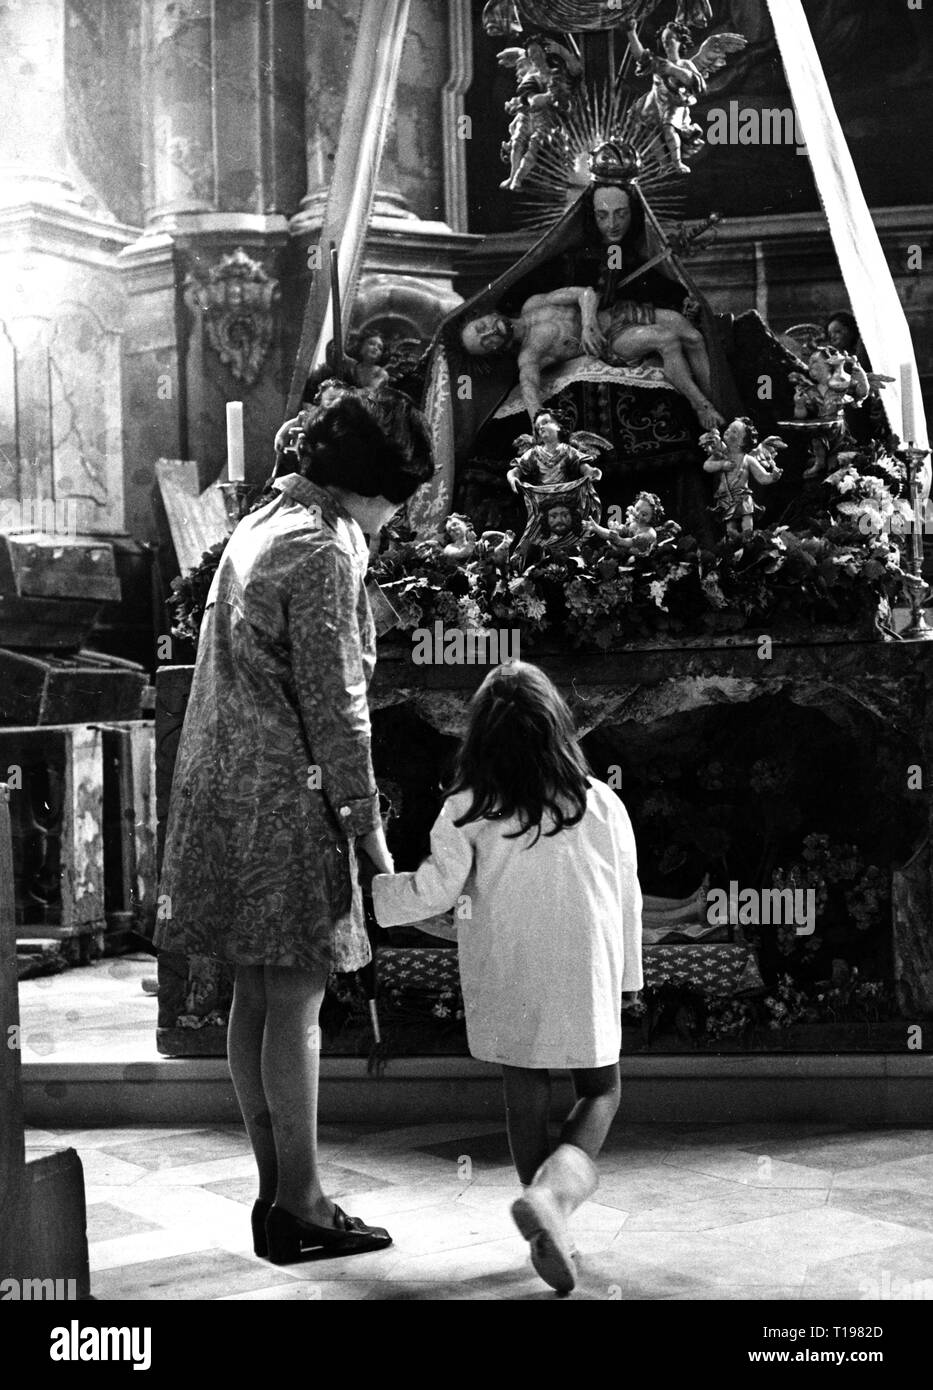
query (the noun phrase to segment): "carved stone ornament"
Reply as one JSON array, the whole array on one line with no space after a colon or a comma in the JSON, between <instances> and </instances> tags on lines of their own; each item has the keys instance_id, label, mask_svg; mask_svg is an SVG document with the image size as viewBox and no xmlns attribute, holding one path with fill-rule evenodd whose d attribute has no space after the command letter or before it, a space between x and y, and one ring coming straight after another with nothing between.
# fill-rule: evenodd
<instances>
[{"instance_id":1,"label":"carved stone ornament","mask_svg":"<svg viewBox=\"0 0 933 1390\"><path fill-rule=\"evenodd\" d=\"M280 297L279 282L267 272L261 263L250 258L241 246L232 253L225 255L209 271L205 281L189 273L186 282L186 299L192 310L200 310L203 315L208 341L235 378L251 386L258 377L272 340L274 325L273 307Z\"/></svg>"}]
</instances>

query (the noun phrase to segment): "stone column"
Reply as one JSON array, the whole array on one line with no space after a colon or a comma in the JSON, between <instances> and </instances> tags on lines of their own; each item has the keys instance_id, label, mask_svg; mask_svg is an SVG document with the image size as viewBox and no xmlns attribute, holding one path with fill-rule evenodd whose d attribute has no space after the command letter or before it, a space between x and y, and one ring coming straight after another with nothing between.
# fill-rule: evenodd
<instances>
[{"instance_id":1,"label":"stone column","mask_svg":"<svg viewBox=\"0 0 933 1390\"><path fill-rule=\"evenodd\" d=\"M302 65L303 0L143 0L144 135L151 175L145 194L145 233L123 256L133 309L127 368L140 409L127 421L135 467L128 489L135 530L155 536L152 504L153 466L158 456L196 459L202 488L219 476L225 464L225 407L227 400L243 400L249 481L260 481L269 471L272 438L280 420L288 365L283 365L279 285L289 244L287 220L304 190L304 95Z\"/></svg>"},{"instance_id":2,"label":"stone column","mask_svg":"<svg viewBox=\"0 0 933 1390\"><path fill-rule=\"evenodd\" d=\"M478 241L465 233L462 149L451 147L471 69L468 16L469 0L412 0L393 113L385 145L357 295L348 315L351 332L365 326L379 327L390 352L418 356L416 342L427 343L441 317L460 300L453 288L456 263ZM318 245L344 108L362 96L347 91L361 6L372 0L321 0L320 9L308 4L305 16L306 134L307 191L289 227L296 246L292 278L287 287L289 353L296 351L309 286L308 251Z\"/></svg>"},{"instance_id":3,"label":"stone column","mask_svg":"<svg viewBox=\"0 0 933 1390\"><path fill-rule=\"evenodd\" d=\"M77 203L78 198L68 173L65 113L65 0L20 0L0 6L0 207L33 202L56 205Z\"/></svg>"},{"instance_id":4,"label":"stone column","mask_svg":"<svg viewBox=\"0 0 933 1390\"><path fill-rule=\"evenodd\" d=\"M217 187L216 153L214 144L212 86L214 81L213 0L143 0L143 72L145 100L149 113L147 130L149 185L145 199L146 228L156 228L182 215L215 210Z\"/></svg>"},{"instance_id":5,"label":"stone column","mask_svg":"<svg viewBox=\"0 0 933 1390\"><path fill-rule=\"evenodd\" d=\"M357 37L361 0L323 0L319 7L308 5L304 19L306 156L307 187L297 215L292 221L293 232L300 233L306 229L319 230L323 217L344 108L353 95L348 90L348 79ZM413 220L414 215L399 190L396 168L388 153L391 136L383 159L375 205L376 215Z\"/></svg>"},{"instance_id":6,"label":"stone column","mask_svg":"<svg viewBox=\"0 0 933 1390\"><path fill-rule=\"evenodd\" d=\"M123 310L114 256L133 237L92 194L68 151L66 107L66 26L69 16L65 0L14 0L0 7L0 338L0 440L0 494L10 529L33 529L37 515L49 529L100 535L124 532L120 351Z\"/></svg>"}]
</instances>

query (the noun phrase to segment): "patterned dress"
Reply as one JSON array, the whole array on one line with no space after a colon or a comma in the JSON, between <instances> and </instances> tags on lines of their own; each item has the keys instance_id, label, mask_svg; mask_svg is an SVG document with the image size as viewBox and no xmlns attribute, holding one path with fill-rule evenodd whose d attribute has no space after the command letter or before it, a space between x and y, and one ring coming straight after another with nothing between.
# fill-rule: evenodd
<instances>
[{"instance_id":1,"label":"patterned dress","mask_svg":"<svg viewBox=\"0 0 933 1390\"><path fill-rule=\"evenodd\" d=\"M356 874L354 839L379 825L378 798L371 759L367 689L375 663L375 634L364 582L368 556L363 531L328 493L296 474L276 481L277 498L241 521L228 543L214 579L200 633L197 663L174 773L161 885L163 913L154 941L161 949L241 963L357 970L371 959Z\"/></svg>"}]
</instances>

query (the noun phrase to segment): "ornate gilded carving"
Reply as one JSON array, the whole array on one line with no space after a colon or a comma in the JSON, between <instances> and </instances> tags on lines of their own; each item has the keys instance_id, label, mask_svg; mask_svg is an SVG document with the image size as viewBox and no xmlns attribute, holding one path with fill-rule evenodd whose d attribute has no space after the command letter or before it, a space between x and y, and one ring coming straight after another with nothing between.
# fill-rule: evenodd
<instances>
[{"instance_id":1,"label":"ornate gilded carving","mask_svg":"<svg viewBox=\"0 0 933 1390\"><path fill-rule=\"evenodd\" d=\"M186 301L193 312L203 313L205 330L211 346L235 378L250 386L257 380L272 340L274 325L274 307L280 296L279 280L269 275L261 263L250 258L240 246L232 254L224 255L203 280L190 273L186 280Z\"/></svg>"}]
</instances>

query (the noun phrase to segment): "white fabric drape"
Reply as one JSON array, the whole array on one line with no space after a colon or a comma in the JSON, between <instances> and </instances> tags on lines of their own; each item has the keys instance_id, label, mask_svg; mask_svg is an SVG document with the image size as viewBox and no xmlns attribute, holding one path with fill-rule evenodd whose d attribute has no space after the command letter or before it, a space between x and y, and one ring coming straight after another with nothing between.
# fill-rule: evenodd
<instances>
[{"instance_id":1,"label":"white fabric drape","mask_svg":"<svg viewBox=\"0 0 933 1390\"><path fill-rule=\"evenodd\" d=\"M323 363L326 345L333 335L327 250L332 240L337 244L343 318L347 321L360 271L367 228L372 214L378 173L394 101L411 0L379 0L378 4L364 2L360 7L359 25L332 176L319 243L323 267L315 271L305 315L296 368L289 397L288 415L296 413L309 370Z\"/></svg>"},{"instance_id":2,"label":"white fabric drape","mask_svg":"<svg viewBox=\"0 0 933 1390\"><path fill-rule=\"evenodd\" d=\"M801 0L768 0L768 5L790 92L795 106L853 312L874 369L897 379L884 389L884 400L893 429L901 435L903 422L901 370L906 363L913 394L916 445L927 448L928 438L917 367L910 329L840 124Z\"/></svg>"}]
</instances>

